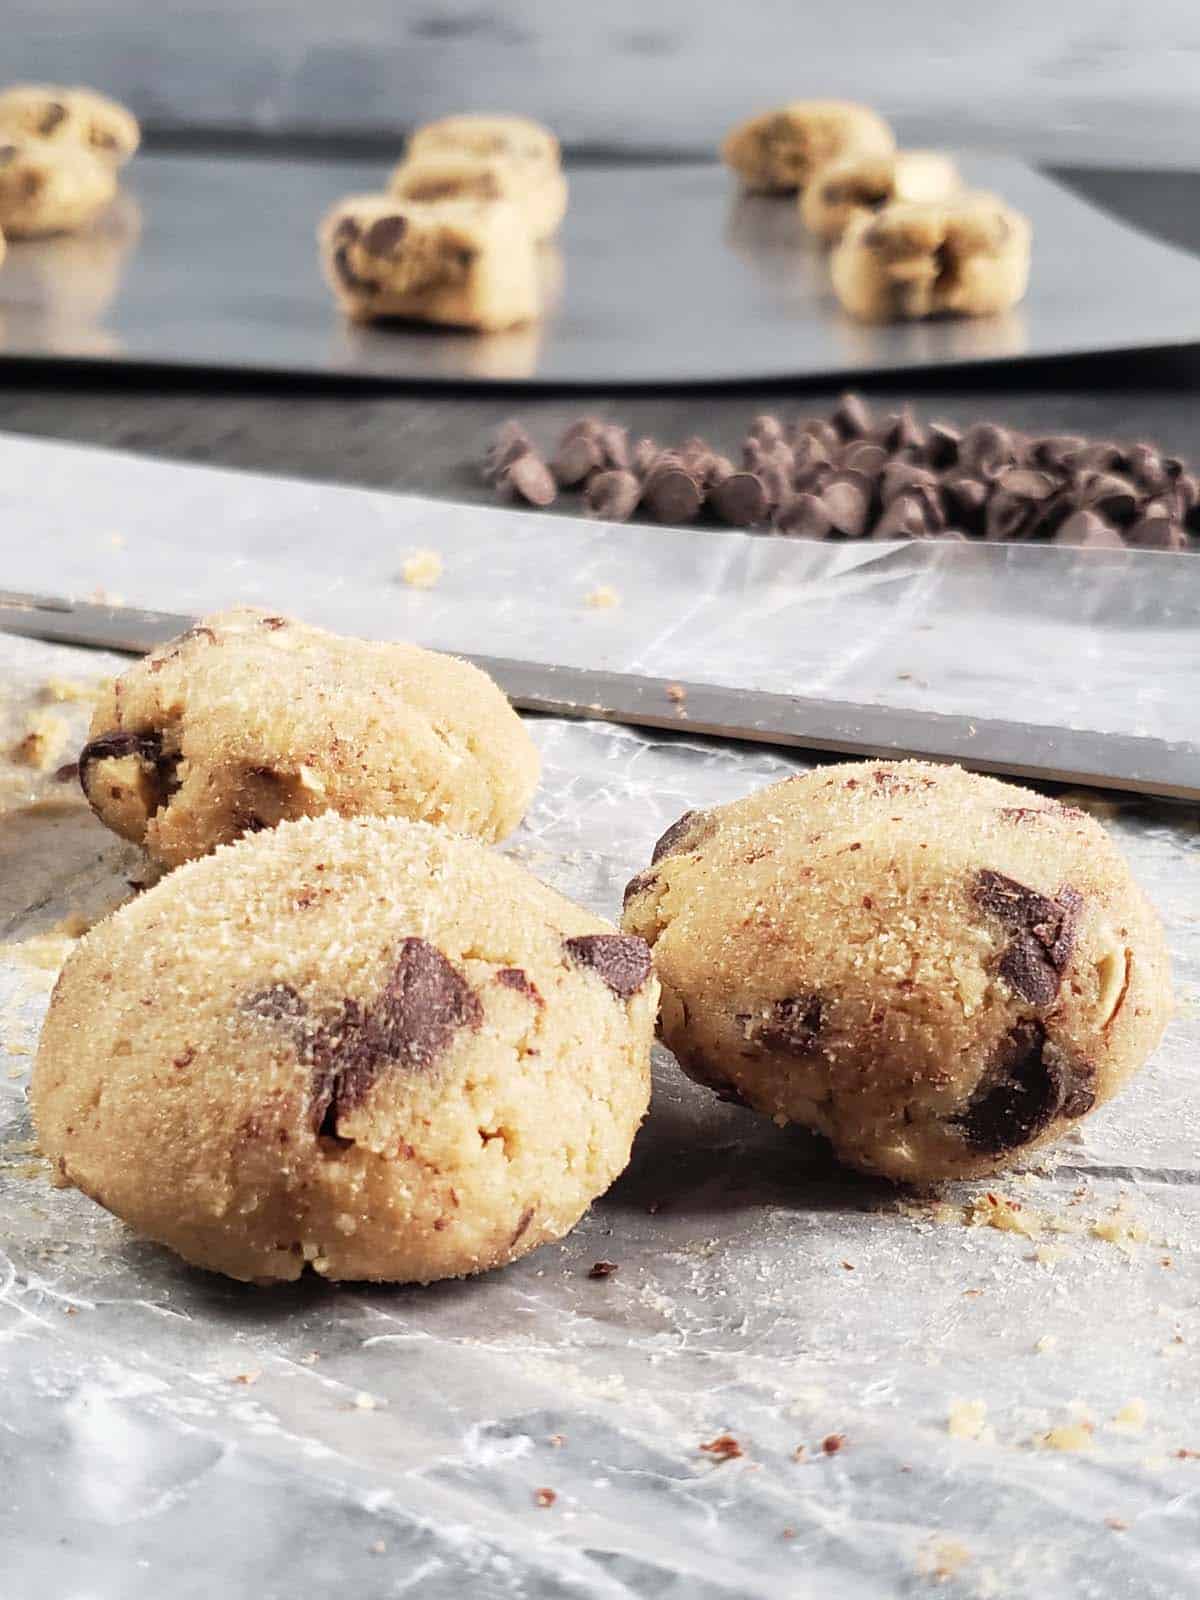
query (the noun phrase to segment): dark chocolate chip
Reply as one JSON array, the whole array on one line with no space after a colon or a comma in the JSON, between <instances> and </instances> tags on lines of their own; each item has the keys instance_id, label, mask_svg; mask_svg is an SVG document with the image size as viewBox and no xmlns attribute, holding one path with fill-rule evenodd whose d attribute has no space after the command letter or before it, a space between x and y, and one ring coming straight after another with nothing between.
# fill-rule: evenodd
<instances>
[{"instance_id":1,"label":"dark chocolate chip","mask_svg":"<svg viewBox=\"0 0 1200 1600\"><path fill-rule=\"evenodd\" d=\"M959 446L958 465L969 475L986 479L994 478L1004 468L1016 462L1016 441L1009 430L992 423L982 422L973 424L964 434Z\"/></svg>"},{"instance_id":2,"label":"dark chocolate chip","mask_svg":"<svg viewBox=\"0 0 1200 1600\"><path fill-rule=\"evenodd\" d=\"M595 473L588 483L585 493L586 512L589 516L608 521L623 522L628 520L637 508L643 492L641 480L630 470L610 470Z\"/></svg>"},{"instance_id":3,"label":"dark chocolate chip","mask_svg":"<svg viewBox=\"0 0 1200 1600\"><path fill-rule=\"evenodd\" d=\"M1036 503L1021 495L995 489L988 501L985 510L985 537L990 541L1018 541L1032 537L1038 519L1038 508Z\"/></svg>"},{"instance_id":4,"label":"dark chocolate chip","mask_svg":"<svg viewBox=\"0 0 1200 1600\"><path fill-rule=\"evenodd\" d=\"M700 483L676 456L662 456L647 477L643 495L643 502L648 512L659 522L671 524L682 524L695 520L703 502L703 491Z\"/></svg>"},{"instance_id":5,"label":"dark chocolate chip","mask_svg":"<svg viewBox=\"0 0 1200 1600\"><path fill-rule=\"evenodd\" d=\"M1124 543L1120 532L1097 513L1089 510L1077 510L1059 526L1054 535L1054 543L1099 548L1121 548Z\"/></svg>"},{"instance_id":6,"label":"dark chocolate chip","mask_svg":"<svg viewBox=\"0 0 1200 1600\"><path fill-rule=\"evenodd\" d=\"M813 539L823 539L830 533L832 524L830 515L821 498L811 493L800 493L783 505L775 515L773 525L780 534Z\"/></svg>"},{"instance_id":7,"label":"dark chocolate chip","mask_svg":"<svg viewBox=\"0 0 1200 1600\"><path fill-rule=\"evenodd\" d=\"M64 764L57 768L53 775L54 781L62 783L79 781L79 765L77 761Z\"/></svg>"},{"instance_id":8,"label":"dark chocolate chip","mask_svg":"<svg viewBox=\"0 0 1200 1600\"><path fill-rule=\"evenodd\" d=\"M526 451L514 459L504 470L498 481L498 487L512 498L518 498L538 507L544 507L552 503L556 497L557 489L553 476L546 464L532 451Z\"/></svg>"},{"instance_id":9,"label":"dark chocolate chip","mask_svg":"<svg viewBox=\"0 0 1200 1600\"><path fill-rule=\"evenodd\" d=\"M370 293L378 293L379 285L372 281L361 276L349 262L349 245L343 244L335 248L332 258L333 267L338 276L346 287L359 292Z\"/></svg>"},{"instance_id":10,"label":"dark chocolate chip","mask_svg":"<svg viewBox=\"0 0 1200 1600\"><path fill-rule=\"evenodd\" d=\"M480 1001L463 976L435 946L417 937L404 940L386 983L376 999L366 1005L346 999L339 1017L319 1030L307 1049L313 1067L311 1110L313 1125L323 1134L337 1135L340 1117L363 1103L380 1076L391 1071L425 1071L437 1061L459 1029L480 1027L482 1016Z\"/></svg>"},{"instance_id":11,"label":"dark chocolate chip","mask_svg":"<svg viewBox=\"0 0 1200 1600\"><path fill-rule=\"evenodd\" d=\"M750 436L769 446L784 440L784 429L779 417L771 414L761 414L752 421L749 431Z\"/></svg>"},{"instance_id":12,"label":"dark chocolate chip","mask_svg":"<svg viewBox=\"0 0 1200 1600\"><path fill-rule=\"evenodd\" d=\"M1069 886L1064 886L1053 899L987 868L975 875L973 897L980 908L999 919L1011 932L1010 941L1000 958L998 971L1015 993L1032 1004L1046 1006L1058 996L1062 975L1071 958L1082 897Z\"/></svg>"},{"instance_id":13,"label":"dark chocolate chip","mask_svg":"<svg viewBox=\"0 0 1200 1600\"><path fill-rule=\"evenodd\" d=\"M656 842L652 852L651 865L657 865L662 859L672 856L690 853L716 832L717 823L709 814L701 810L689 810L668 827Z\"/></svg>"},{"instance_id":14,"label":"dark chocolate chip","mask_svg":"<svg viewBox=\"0 0 1200 1600\"><path fill-rule=\"evenodd\" d=\"M605 464L611 469L620 470L629 470L632 464L628 434L628 430L617 424L605 424L600 431L600 436Z\"/></svg>"},{"instance_id":15,"label":"dark chocolate chip","mask_svg":"<svg viewBox=\"0 0 1200 1600\"><path fill-rule=\"evenodd\" d=\"M523 969L516 967L498 969L496 979L503 986L523 995L537 1005L542 1006L544 1002L539 990Z\"/></svg>"},{"instance_id":16,"label":"dark chocolate chip","mask_svg":"<svg viewBox=\"0 0 1200 1600\"><path fill-rule=\"evenodd\" d=\"M604 448L600 437L591 433L578 432L562 442L550 468L559 487L569 487L582 483L594 472L600 468L604 459Z\"/></svg>"},{"instance_id":17,"label":"dark chocolate chip","mask_svg":"<svg viewBox=\"0 0 1200 1600\"><path fill-rule=\"evenodd\" d=\"M935 502L938 488L938 479L930 469L908 461L890 461L883 473L880 486L881 503L886 506L902 492L916 490L930 502Z\"/></svg>"},{"instance_id":18,"label":"dark chocolate chip","mask_svg":"<svg viewBox=\"0 0 1200 1600\"><path fill-rule=\"evenodd\" d=\"M307 1006L296 990L290 985L281 983L251 995L244 1001L244 1008L253 1014L268 1021L281 1021L300 1022L307 1014Z\"/></svg>"},{"instance_id":19,"label":"dark chocolate chip","mask_svg":"<svg viewBox=\"0 0 1200 1600\"><path fill-rule=\"evenodd\" d=\"M1029 459L1035 467L1060 472L1066 470L1081 449L1086 448L1087 441L1080 436L1066 435L1052 435L1035 438L1030 444Z\"/></svg>"},{"instance_id":20,"label":"dark chocolate chip","mask_svg":"<svg viewBox=\"0 0 1200 1600\"><path fill-rule=\"evenodd\" d=\"M571 961L594 970L619 999L628 999L643 987L652 970L650 951L644 940L633 936L609 934L595 934L569 938L564 941L564 947Z\"/></svg>"},{"instance_id":21,"label":"dark chocolate chip","mask_svg":"<svg viewBox=\"0 0 1200 1600\"><path fill-rule=\"evenodd\" d=\"M926 497L919 493L905 492L898 495L883 511L872 531L872 539L879 540L925 537L940 528L940 519L932 509Z\"/></svg>"},{"instance_id":22,"label":"dark chocolate chip","mask_svg":"<svg viewBox=\"0 0 1200 1600\"><path fill-rule=\"evenodd\" d=\"M872 495L870 480L852 469L836 472L823 487L820 497L832 530L848 538L859 538L865 533Z\"/></svg>"},{"instance_id":23,"label":"dark chocolate chip","mask_svg":"<svg viewBox=\"0 0 1200 1600\"><path fill-rule=\"evenodd\" d=\"M822 418L809 418L797 423L795 431L796 435L795 442L798 446L800 438L806 436L814 438L830 456L836 453L843 442L842 436L834 425Z\"/></svg>"},{"instance_id":24,"label":"dark chocolate chip","mask_svg":"<svg viewBox=\"0 0 1200 1600\"><path fill-rule=\"evenodd\" d=\"M764 1012L737 1015L736 1019L742 1026L749 1041L770 1050L793 1055L805 1055L811 1053L821 1031L823 1016L822 1002L817 995L808 994L781 998L771 1002Z\"/></svg>"},{"instance_id":25,"label":"dark chocolate chip","mask_svg":"<svg viewBox=\"0 0 1200 1600\"><path fill-rule=\"evenodd\" d=\"M1122 471L1126 459L1120 448L1110 441L1097 441L1086 444L1081 448L1070 453L1065 463L1076 473Z\"/></svg>"},{"instance_id":26,"label":"dark chocolate chip","mask_svg":"<svg viewBox=\"0 0 1200 1600\"><path fill-rule=\"evenodd\" d=\"M839 458L839 465L861 472L872 478L877 478L884 470L888 461L888 455L884 447L864 439L854 441L846 446Z\"/></svg>"},{"instance_id":27,"label":"dark chocolate chip","mask_svg":"<svg viewBox=\"0 0 1200 1600\"><path fill-rule=\"evenodd\" d=\"M631 454L633 470L643 477L650 473L662 452L658 442L648 436L638 440L633 447Z\"/></svg>"},{"instance_id":28,"label":"dark chocolate chip","mask_svg":"<svg viewBox=\"0 0 1200 1600\"><path fill-rule=\"evenodd\" d=\"M1124 531L1124 540L1130 546L1141 549L1166 550L1184 550L1188 548L1188 537L1182 526L1172 519L1159 515L1141 517Z\"/></svg>"},{"instance_id":29,"label":"dark chocolate chip","mask_svg":"<svg viewBox=\"0 0 1200 1600\"><path fill-rule=\"evenodd\" d=\"M1084 508L1093 510L1119 524L1133 521L1136 517L1138 497L1132 484L1114 473L1088 473L1080 480L1077 491L1079 504Z\"/></svg>"},{"instance_id":30,"label":"dark chocolate chip","mask_svg":"<svg viewBox=\"0 0 1200 1600\"><path fill-rule=\"evenodd\" d=\"M616 1274L619 1269L618 1263L598 1259L588 1270L587 1277L593 1280L601 1280L606 1279Z\"/></svg>"},{"instance_id":31,"label":"dark chocolate chip","mask_svg":"<svg viewBox=\"0 0 1200 1600\"><path fill-rule=\"evenodd\" d=\"M623 905L627 905L629 901L655 885L658 881L658 874L652 870L644 870L629 880L625 887L623 894Z\"/></svg>"},{"instance_id":32,"label":"dark chocolate chip","mask_svg":"<svg viewBox=\"0 0 1200 1600\"><path fill-rule=\"evenodd\" d=\"M363 237L362 244L369 254L378 257L386 257L391 256L404 238L408 230L408 224L406 218L400 214L381 218L373 222Z\"/></svg>"},{"instance_id":33,"label":"dark chocolate chip","mask_svg":"<svg viewBox=\"0 0 1200 1600\"><path fill-rule=\"evenodd\" d=\"M68 117L67 108L59 102L52 102L47 105L39 122L37 131L39 135L44 137L50 135Z\"/></svg>"},{"instance_id":34,"label":"dark chocolate chip","mask_svg":"<svg viewBox=\"0 0 1200 1600\"><path fill-rule=\"evenodd\" d=\"M140 764L143 777L149 785L151 812L157 812L179 788L178 769L181 758L179 752L164 752L161 733L155 730L139 733L116 729L89 741L80 752L78 767L80 785L89 803L93 802L90 788L95 764L135 756Z\"/></svg>"},{"instance_id":35,"label":"dark chocolate chip","mask_svg":"<svg viewBox=\"0 0 1200 1600\"><path fill-rule=\"evenodd\" d=\"M886 419L886 428L881 441L888 450L894 452L919 451L924 448L926 440L926 432L917 421L910 408L906 405L900 412Z\"/></svg>"},{"instance_id":36,"label":"dark chocolate chip","mask_svg":"<svg viewBox=\"0 0 1200 1600\"><path fill-rule=\"evenodd\" d=\"M715 453L709 457L705 474L704 484L706 491L710 491L733 475L736 470L732 461L726 456Z\"/></svg>"},{"instance_id":37,"label":"dark chocolate chip","mask_svg":"<svg viewBox=\"0 0 1200 1600\"><path fill-rule=\"evenodd\" d=\"M1077 1064L1068 1077L1066 1092L1059 1114L1065 1118L1075 1119L1084 1115L1094 1107L1096 1099L1095 1083L1096 1069L1090 1061Z\"/></svg>"},{"instance_id":38,"label":"dark chocolate chip","mask_svg":"<svg viewBox=\"0 0 1200 1600\"><path fill-rule=\"evenodd\" d=\"M996 487L1008 493L1028 500L1037 501L1045 500L1055 492L1056 484L1052 476L1043 471L1017 466L1002 471L996 478Z\"/></svg>"},{"instance_id":39,"label":"dark chocolate chip","mask_svg":"<svg viewBox=\"0 0 1200 1600\"><path fill-rule=\"evenodd\" d=\"M873 418L867 403L858 395L851 392L842 395L830 418L830 423L842 439L859 439L871 433L873 426Z\"/></svg>"},{"instance_id":40,"label":"dark chocolate chip","mask_svg":"<svg viewBox=\"0 0 1200 1600\"><path fill-rule=\"evenodd\" d=\"M599 417L585 415L577 419L566 427L560 439L560 447L571 439L581 434L594 436L598 438L602 435L605 424Z\"/></svg>"},{"instance_id":41,"label":"dark chocolate chip","mask_svg":"<svg viewBox=\"0 0 1200 1600\"><path fill-rule=\"evenodd\" d=\"M945 470L958 462L962 433L951 425L943 422L933 422L929 426L923 455L926 461L930 466L938 470Z\"/></svg>"},{"instance_id":42,"label":"dark chocolate chip","mask_svg":"<svg viewBox=\"0 0 1200 1600\"><path fill-rule=\"evenodd\" d=\"M337 243L354 243L361 237L361 229L357 221L348 216L343 216L336 224L333 234L333 240Z\"/></svg>"},{"instance_id":43,"label":"dark chocolate chip","mask_svg":"<svg viewBox=\"0 0 1200 1600\"><path fill-rule=\"evenodd\" d=\"M1149 444L1142 443L1133 445L1127 452L1128 470L1141 488L1151 494L1164 493L1174 481L1159 451Z\"/></svg>"},{"instance_id":44,"label":"dark chocolate chip","mask_svg":"<svg viewBox=\"0 0 1200 1600\"><path fill-rule=\"evenodd\" d=\"M720 520L734 527L754 527L767 520L769 509L768 494L761 478L756 474L745 471L734 471L710 490L709 501L713 511Z\"/></svg>"},{"instance_id":45,"label":"dark chocolate chip","mask_svg":"<svg viewBox=\"0 0 1200 1600\"><path fill-rule=\"evenodd\" d=\"M499 483L506 471L518 457L533 451L533 440L522 430L507 432L501 430L486 453L481 473L485 481L495 484Z\"/></svg>"},{"instance_id":46,"label":"dark chocolate chip","mask_svg":"<svg viewBox=\"0 0 1200 1600\"><path fill-rule=\"evenodd\" d=\"M1046 1129L1061 1111L1067 1096L1066 1075L1056 1061L1046 1059L1046 1031L1042 1023L1032 1019L1018 1021L1002 1043L996 1057L959 1122L969 1145L982 1153L996 1154L1025 1145Z\"/></svg>"}]
</instances>

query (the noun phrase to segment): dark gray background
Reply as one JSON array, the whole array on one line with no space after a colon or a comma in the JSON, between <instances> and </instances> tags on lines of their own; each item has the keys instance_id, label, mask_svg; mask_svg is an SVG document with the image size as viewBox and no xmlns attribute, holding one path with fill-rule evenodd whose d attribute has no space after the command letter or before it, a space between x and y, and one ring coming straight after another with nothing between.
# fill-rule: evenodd
<instances>
[{"instance_id":1,"label":"dark gray background","mask_svg":"<svg viewBox=\"0 0 1200 1600\"><path fill-rule=\"evenodd\" d=\"M878 104L908 140L992 146L1045 161L1175 166L1200 165L1200 7L1195 0L989 0L815 3L811 0L604 0L226 0L7 0L2 8L4 76L92 82L125 98L152 127L353 133L394 131L447 110L489 105L525 111L549 121L570 145L709 152L730 122L763 104L804 95L845 95Z\"/></svg>"}]
</instances>

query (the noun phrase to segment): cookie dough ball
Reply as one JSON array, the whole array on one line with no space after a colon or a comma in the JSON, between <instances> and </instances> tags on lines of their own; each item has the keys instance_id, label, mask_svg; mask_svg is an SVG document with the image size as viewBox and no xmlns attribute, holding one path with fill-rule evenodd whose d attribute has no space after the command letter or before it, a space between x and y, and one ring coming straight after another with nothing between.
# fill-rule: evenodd
<instances>
[{"instance_id":1,"label":"cookie dough ball","mask_svg":"<svg viewBox=\"0 0 1200 1600\"><path fill-rule=\"evenodd\" d=\"M852 218L831 260L833 287L842 306L855 317L869 322L923 318L942 313L972 316L996 314L1014 307L1024 296L1029 276L1031 228L1027 219L992 195L971 193L942 203L897 202L877 213Z\"/></svg>"},{"instance_id":2,"label":"cookie dough ball","mask_svg":"<svg viewBox=\"0 0 1200 1600\"><path fill-rule=\"evenodd\" d=\"M557 166L516 161L496 156L479 156L463 151L447 149L407 157L394 171L389 181L389 191L403 201L426 203L461 200L508 202L521 213L535 240L546 240L558 230L566 211L567 187L565 178Z\"/></svg>"},{"instance_id":3,"label":"cookie dough ball","mask_svg":"<svg viewBox=\"0 0 1200 1600\"><path fill-rule=\"evenodd\" d=\"M559 141L549 129L531 119L514 115L482 113L468 113L449 116L423 125L412 133L406 146L408 159L457 154L480 158L500 158L533 166L556 169L561 165Z\"/></svg>"},{"instance_id":4,"label":"cookie dough ball","mask_svg":"<svg viewBox=\"0 0 1200 1600\"><path fill-rule=\"evenodd\" d=\"M419 203L386 196L366 195L345 198L327 214L318 231L323 272L342 309L356 321L399 318L496 332L536 320L540 311L535 241L521 212L513 203L461 200Z\"/></svg>"},{"instance_id":5,"label":"cookie dough ball","mask_svg":"<svg viewBox=\"0 0 1200 1600\"><path fill-rule=\"evenodd\" d=\"M721 148L722 159L740 176L744 186L754 192L789 193L804 189L817 170L833 160L852 153L864 155L889 155L895 148L894 134L880 116L870 108L849 102L816 100L793 102L775 111L760 114L736 126L726 137Z\"/></svg>"},{"instance_id":6,"label":"cookie dough ball","mask_svg":"<svg viewBox=\"0 0 1200 1600\"><path fill-rule=\"evenodd\" d=\"M0 133L34 137L56 144L87 149L114 167L127 163L140 144L140 126L131 112L115 101L88 89L41 85L16 85L0 93Z\"/></svg>"},{"instance_id":7,"label":"cookie dough ball","mask_svg":"<svg viewBox=\"0 0 1200 1600\"><path fill-rule=\"evenodd\" d=\"M400 820L327 817L285 824L183 868L94 928L70 956L56 987L35 1066L31 1097L41 1145L61 1177L191 1263L247 1280L297 1279L307 1265L328 1278L424 1281L487 1270L564 1234L624 1168L649 1098L649 1060L658 992L648 950L474 842Z\"/></svg>"},{"instance_id":8,"label":"cookie dough ball","mask_svg":"<svg viewBox=\"0 0 1200 1600\"><path fill-rule=\"evenodd\" d=\"M1062 1132L1121 1088L1158 1044L1171 1007L1168 960L1159 922L1106 833L1084 813L1017 787L952 768L897 761L824 767L710 812L689 812L659 840L652 867L629 884L623 927L651 943L662 988L661 1035L688 1073L723 1096L828 1136L841 1160L897 1180L920 1181L988 1174Z\"/></svg>"},{"instance_id":9,"label":"cookie dough ball","mask_svg":"<svg viewBox=\"0 0 1200 1600\"><path fill-rule=\"evenodd\" d=\"M915 150L879 155L849 155L820 168L801 196L801 215L808 230L827 243L839 240L851 220L864 214L873 213L896 201L941 202L956 194L961 186L958 171L952 159L935 151Z\"/></svg>"},{"instance_id":10,"label":"cookie dough ball","mask_svg":"<svg viewBox=\"0 0 1200 1600\"><path fill-rule=\"evenodd\" d=\"M83 792L101 820L122 837L144 845L153 858L170 867L284 820L334 811L344 816L391 815L428 821L493 842L517 826L538 782L539 757L521 722L493 680L468 663L407 644L376 643L347 638L263 612L243 608L212 616L127 670L99 702L79 762Z\"/></svg>"},{"instance_id":11,"label":"cookie dough ball","mask_svg":"<svg viewBox=\"0 0 1200 1600\"><path fill-rule=\"evenodd\" d=\"M83 148L0 132L0 230L13 239L74 231L88 225L112 200L116 192L116 181L112 167Z\"/></svg>"}]
</instances>

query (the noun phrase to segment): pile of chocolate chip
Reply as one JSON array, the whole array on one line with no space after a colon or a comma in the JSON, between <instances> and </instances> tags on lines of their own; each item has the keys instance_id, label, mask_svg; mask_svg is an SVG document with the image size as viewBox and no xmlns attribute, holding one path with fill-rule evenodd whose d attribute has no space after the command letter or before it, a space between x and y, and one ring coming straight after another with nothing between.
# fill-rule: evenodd
<instances>
[{"instance_id":1,"label":"pile of chocolate chip","mask_svg":"<svg viewBox=\"0 0 1200 1600\"><path fill-rule=\"evenodd\" d=\"M1071 435L1030 436L988 421L960 429L944 422L920 423L908 407L876 418L862 398L848 393L829 415L785 420L772 414L756 417L742 445L740 466L696 436L670 449L647 437L632 442L626 428L588 416L569 424L548 462L522 425L509 421L498 430L484 457L483 476L505 497L543 508L567 490L581 494L586 515L617 522L638 516L675 526L697 520L808 538L948 538L1171 550L1194 548L1189 532L1200 533L1200 486L1181 462L1149 444L1123 445Z\"/></svg>"}]
</instances>

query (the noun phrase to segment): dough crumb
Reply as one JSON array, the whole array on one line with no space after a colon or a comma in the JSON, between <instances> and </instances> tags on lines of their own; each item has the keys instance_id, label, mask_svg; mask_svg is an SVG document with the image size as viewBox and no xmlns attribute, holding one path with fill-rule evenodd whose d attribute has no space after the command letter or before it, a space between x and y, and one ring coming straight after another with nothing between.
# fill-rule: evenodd
<instances>
[{"instance_id":1,"label":"dough crumb","mask_svg":"<svg viewBox=\"0 0 1200 1600\"><path fill-rule=\"evenodd\" d=\"M62 717L49 712L34 712L29 716L26 732L11 750L13 761L44 772L55 765L66 745L69 734L68 724Z\"/></svg>"},{"instance_id":2,"label":"dough crumb","mask_svg":"<svg viewBox=\"0 0 1200 1600\"><path fill-rule=\"evenodd\" d=\"M1149 1236L1148 1230L1136 1217L1131 1214L1124 1199L1117 1203L1112 1211L1092 1222L1090 1232L1095 1237L1115 1245L1129 1254L1133 1253L1131 1248L1132 1244L1148 1242Z\"/></svg>"},{"instance_id":3,"label":"dough crumb","mask_svg":"<svg viewBox=\"0 0 1200 1600\"><path fill-rule=\"evenodd\" d=\"M1044 1434L1037 1436L1036 1443L1042 1448L1067 1453L1086 1451L1093 1447L1094 1425L1087 1421L1075 1421L1053 1427Z\"/></svg>"},{"instance_id":4,"label":"dough crumb","mask_svg":"<svg viewBox=\"0 0 1200 1600\"><path fill-rule=\"evenodd\" d=\"M1139 1432L1144 1429L1147 1418L1147 1406L1143 1399L1135 1397L1126 1402L1115 1414L1112 1425L1122 1431Z\"/></svg>"},{"instance_id":5,"label":"dough crumb","mask_svg":"<svg viewBox=\"0 0 1200 1600\"><path fill-rule=\"evenodd\" d=\"M609 585L600 585L588 593L585 599L586 606L596 609L612 608L620 604L620 596L617 590Z\"/></svg>"},{"instance_id":6,"label":"dough crumb","mask_svg":"<svg viewBox=\"0 0 1200 1600\"><path fill-rule=\"evenodd\" d=\"M108 686L111 680L101 679L88 682L54 677L47 680L42 691L42 699L49 703L90 703L98 699Z\"/></svg>"},{"instance_id":7,"label":"dough crumb","mask_svg":"<svg viewBox=\"0 0 1200 1600\"><path fill-rule=\"evenodd\" d=\"M946 1583L955 1577L972 1559L972 1551L959 1540L947 1536L934 1539L922 1549L917 1558L917 1572L935 1583Z\"/></svg>"},{"instance_id":8,"label":"dough crumb","mask_svg":"<svg viewBox=\"0 0 1200 1600\"><path fill-rule=\"evenodd\" d=\"M534 1490L534 1503L541 1508L548 1508L554 1505L558 1497L556 1491L547 1487L541 1487Z\"/></svg>"},{"instance_id":9,"label":"dough crumb","mask_svg":"<svg viewBox=\"0 0 1200 1600\"><path fill-rule=\"evenodd\" d=\"M1050 1335L1042 1335L1036 1342L1034 1348L1036 1354L1049 1354L1058 1347L1058 1336Z\"/></svg>"},{"instance_id":10,"label":"dough crumb","mask_svg":"<svg viewBox=\"0 0 1200 1600\"><path fill-rule=\"evenodd\" d=\"M985 1226L1001 1231L1010 1232L1033 1238L1040 1234L1044 1226L1042 1214L1018 1202L990 1191L971 1200L968 1205L965 1219L968 1226Z\"/></svg>"},{"instance_id":11,"label":"dough crumb","mask_svg":"<svg viewBox=\"0 0 1200 1600\"><path fill-rule=\"evenodd\" d=\"M987 1441L994 1437L994 1430L986 1423L987 1409L986 1401L978 1400L971 1401L953 1400L950 1405L947 1421L947 1428L950 1435L956 1438L979 1441Z\"/></svg>"},{"instance_id":12,"label":"dough crumb","mask_svg":"<svg viewBox=\"0 0 1200 1600\"><path fill-rule=\"evenodd\" d=\"M401 571L404 583L411 587L426 589L435 586L442 577L444 568L442 558L436 551L423 549L415 552L403 562Z\"/></svg>"}]
</instances>

